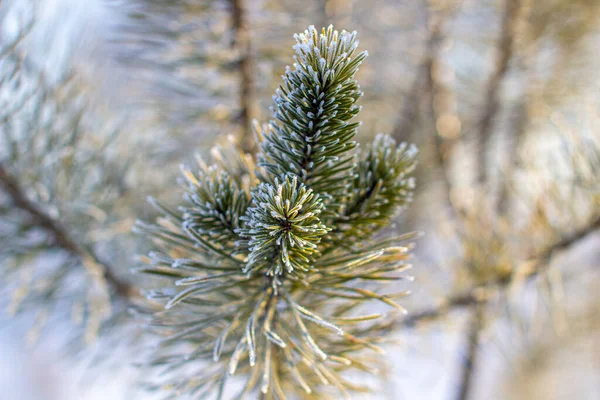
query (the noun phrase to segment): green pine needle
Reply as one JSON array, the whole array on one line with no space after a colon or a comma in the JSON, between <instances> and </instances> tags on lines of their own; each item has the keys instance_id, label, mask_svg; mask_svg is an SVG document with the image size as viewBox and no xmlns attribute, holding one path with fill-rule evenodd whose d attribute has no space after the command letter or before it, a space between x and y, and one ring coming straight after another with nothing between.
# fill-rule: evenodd
<instances>
[{"instance_id":1,"label":"green pine needle","mask_svg":"<svg viewBox=\"0 0 600 400\"><path fill-rule=\"evenodd\" d=\"M148 389L166 389L169 397L179 399L181 395L227 397L232 379L243 384L232 399L262 392L267 398L337 395L376 390L345 379L347 371L373 372L381 362L379 355L393 325L393 313L366 313L376 303L403 313L404 309L397 301L409 292L385 290L390 283L405 279L411 245L400 245L416 237L415 233L379 240L375 233L388 225L393 216L410 202L414 183L408 175L414 170L417 151L414 146L398 145L391 137L381 134L365 152L357 152L353 138L359 123L349 121L360 111L355 101L362 95L354 76L367 53L357 53L357 34L324 29L320 34L312 27L296 37L296 65L287 71L275 98L274 115L276 120L257 131L262 151L257 164L234 145L213 151L213 164L209 167L201 161L197 172L183 169L188 186L187 205L174 212L152 201L163 216L155 225L140 223L137 228L154 239L156 249L138 271L161 277L170 283L165 289L148 292L148 298L165 303L165 310L153 315L149 327L163 337L152 359L160 374L148 383Z\"/></svg>"},{"instance_id":2,"label":"green pine needle","mask_svg":"<svg viewBox=\"0 0 600 400\"><path fill-rule=\"evenodd\" d=\"M318 218L323 206L320 198L303 184L299 185L296 177L288 178L281 184L275 179L275 187L268 183L261 183L255 192L253 198L254 206L248 210L248 217L242 217L243 221L247 221L247 228L237 230L242 237L249 238L247 243L250 253L243 271L248 272L266 268L266 275L281 275L284 271L290 274L300 271L306 272L311 269L310 263L317 252L317 246L323 235L327 233L329 229L322 224Z\"/></svg>"}]
</instances>

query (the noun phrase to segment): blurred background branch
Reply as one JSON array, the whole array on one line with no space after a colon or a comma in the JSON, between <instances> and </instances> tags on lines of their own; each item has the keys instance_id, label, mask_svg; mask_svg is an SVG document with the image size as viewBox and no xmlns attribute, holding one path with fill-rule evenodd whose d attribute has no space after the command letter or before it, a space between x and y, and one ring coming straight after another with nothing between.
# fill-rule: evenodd
<instances>
[{"instance_id":1,"label":"blurred background branch","mask_svg":"<svg viewBox=\"0 0 600 400\"><path fill-rule=\"evenodd\" d=\"M528 280L536 278L539 274L545 271L548 267L552 257L555 253L568 250L571 246L575 246L581 241L600 230L600 217L588 225L574 234L537 253L527 260L525 260L521 270L511 277L499 277L494 281L489 282L482 286L473 287L459 294L455 294L441 302L439 306L421 311L415 311L401 321L400 324L407 327L414 327L430 321L435 321L437 318L444 317L449 313L458 309L467 308L472 308L484 304L491 300L498 290L502 291L509 290L511 285L515 283L515 280Z\"/></svg>"},{"instance_id":2,"label":"blurred background branch","mask_svg":"<svg viewBox=\"0 0 600 400\"><path fill-rule=\"evenodd\" d=\"M8 173L2 164L0 164L0 185L5 192L9 195L12 200L13 205L24 211L28 214L32 224L36 225L45 230L53 237L52 242L57 246L65 250L75 257L79 258L82 263L94 263L100 268L102 276L113 289L117 295L126 299L136 296L137 290L126 281L116 275L112 267L107 264L100 261L96 254L89 250L81 248L69 235L66 230L59 221L52 218L30 201L27 198L24 192L17 181L11 176Z\"/></svg>"},{"instance_id":3,"label":"blurred background branch","mask_svg":"<svg viewBox=\"0 0 600 400\"><path fill-rule=\"evenodd\" d=\"M232 25L234 32L234 38L233 45L240 54L238 62L239 63L240 79L239 99L240 109L240 124L242 128L242 133L240 141L243 151L250 152L256 150L252 130L253 108L255 103L254 96L254 75L251 42L248 17L245 5L245 0L231 0L232 16Z\"/></svg>"},{"instance_id":4,"label":"blurred background branch","mask_svg":"<svg viewBox=\"0 0 600 400\"><path fill-rule=\"evenodd\" d=\"M487 182L488 168L488 158L486 155L489 150L489 139L493 134L495 119L497 114L500 110L499 92L510 65L513 58L516 29L520 19L524 0L505 0L500 36L498 43L495 66L487 84L487 88L477 134L480 143L479 147L476 151L480 158L477 168L479 173L477 181L481 184Z\"/></svg>"}]
</instances>

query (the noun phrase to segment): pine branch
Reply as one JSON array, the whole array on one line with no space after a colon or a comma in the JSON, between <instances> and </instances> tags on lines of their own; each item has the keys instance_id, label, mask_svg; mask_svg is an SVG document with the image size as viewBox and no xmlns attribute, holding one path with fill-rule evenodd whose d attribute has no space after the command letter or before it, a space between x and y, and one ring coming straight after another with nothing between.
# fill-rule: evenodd
<instances>
[{"instance_id":1,"label":"pine branch","mask_svg":"<svg viewBox=\"0 0 600 400\"><path fill-rule=\"evenodd\" d=\"M520 14L517 18L514 35L516 59L516 68L522 79L524 88L520 99L515 106L513 110L513 119L509 131L511 136L506 167L500 187L500 192L498 196L497 207L499 215L506 215L509 210L510 196L515 172L521 163L518 154L527 136L526 134L530 123L532 105L534 94L535 80L533 71L533 67L537 53L536 46L531 43L525 45L515 46L528 39L530 34L529 20L532 10L532 5L530 0L522 0Z\"/></svg>"},{"instance_id":2,"label":"pine branch","mask_svg":"<svg viewBox=\"0 0 600 400\"><path fill-rule=\"evenodd\" d=\"M414 183L409 176L415 165L416 149L382 134L364 153L356 153L353 138L360 123L350 122L360 110L355 103L362 94L354 77L366 53L356 54L357 34L334 31L332 26L319 33L312 27L296 37L296 65L284 75L284 84L275 95L274 121L258 131L261 148L258 167L245 155L231 143L232 149L212 151L213 164L209 167L200 162L200 174L183 171L189 185L186 206L174 211L153 202L163 216L154 224L138 223L137 230L150 236L155 248L137 271L164 277L171 285L148 293L149 298L164 302L166 310L151 316L150 325L163 338L153 357L153 364L165 364L169 371L148 384L148 389L159 390L169 384L179 394L198 395L216 390L220 399L228 376L242 374L246 383L236 398L262 393L266 398L311 395L322 397L334 390L345 397L372 389L343 379L348 370L374 371L366 362L375 360L368 352L383 352L378 344L386 340L391 321L382 314L362 315L356 314L374 301L404 312L397 300L408 292L384 292L387 283L405 279L411 245L401 245L414 238L414 233L383 239L375 236L410 200Z\"/></svg>"},{"instance_id":3,"label":"pine branch","mask_svg":"<svg viewBox=\"0 0 600 400\"><path fill-rule=\"evenodd\" d=\"M329 230L318 218L322 209L322 199L311 190L303 185L299 185L296 178L288 179L280 184L276 179L275 186L265 183L261 184L257 189L254 195L254 207L249 208L249 215L241 218L247 222L247 227L236 230L243 237L248 238L247 246L250 252L244 272L248 273L256 269L267 269L266 274L272 276L282 275L285 270L289 275L307 272L313 268L308 262L317 251L317 246L321 239ZM245 241L239 244L245 247Z\"/></svg>"},{"instance_id":4,"label":"pine branch","mask_svg":"<svg viewBox=\"0 0 600 400\"><path fill-rule=\"evenodd\" d=\"M339 194L345 190L353 158L349 152L357 146L353 139L360 124L350 122L358 113L360 109L355 103L363 95L354 77L367 52L356 54L358 44L356 32L336 32L331 26L320 34L312 26L303 33L295 36L297 42L294 47L296 51L294 69L287 69L283 77L284 83L276 92L273 114L279 123L271 123L269 131L263 133L264 139L262 145L263 154L260 163L273 178L290 174L298 176L301 182L307 184L318 193L325 193L335 201L340 201Z\"/></svg>"},{"instance_id":5,"label":"pine branch","mask_svg":"<svg viewBox=\"0 0 600 400\"><path fill-rule=\"evenodd\" d=\"M513 181L516 170L521 162L517 156L519 149L521 149L526 136L526 131L530 121L529 109L530 103L529 96L525 95L523 99L515 106L514 113L514 120L511 127L512 137L513 142L508 156L507 169L503 177L497 203L497 208L499 215L508 215Z\"/></svg>"},{"instance_id":6,"label":"pine branch","mask_svg":"<svg viewBox=\"0 0 600 400\"><path fill-rule=\"evenodd\" d=\"M243 0L129 0L126 7L121 8L115 1L116 13L126 12L127 18L118 22L118 33L112 40L118 42L116 57L118 61L137 73L132 74L132 78L146 88L145 96L131 97L138 107L148 108L168 133L166 140L171 143L176 135L177 149L171 148L168 155L174 157L197 143L199 135L211 135L225 123L229 131L251 136L250 124L254 108L252 59L247 32L248 20Z\"/></svg>"},{"instance_id":7,"label":"pine branch","mask_svg":"<svg viewBox=\"0 0 600 400\"><path fill-rule=\"evenodd\" d=\"M495 69L488 82L481 119L479 123L477 134L477 138L479 146L477 152L478 162L477 169L478 173L477 178L478 183L482 184L486 182L488 178L487 173L487 157L488 143L493 133L495 126L495 118L500 110L499 97L499 92L505 77L508 71L510 63L513 57L515 33L515 28L519 18L519 12L521 8L521 0L505 0L505 6L500 39L498 45L498 56Z\"/></svg>"},{"instance_id":8,"label":"pine branch","mask_svg":"<svg viewBox=\"0 0 600 400\"><path fill-rule=\"evenodd\" d=\"M189 224L201 229L209 231L208 235L211 241L218 243L224 248L230 251L235 248L235 241L241 239L236 232L241 226L243 216L247 209L249 201L249 195L231 175L224 171L220 171L214 167L204 167L196 174L184 168L183 172L189 187L188 200L192 206L183 208L184 218Z\"/></svg>"},{"instance_id":9,"label":"pine branch","mask_svg":"<svg viewBox=\"0 0 600 400\"><path fill-rule=\"evenodd\" d=\"M54 244L71 254L79 259L83 260L91 258L94 262L102 267L103 277L106 281L114 290L116 294L124 299L129 300L138 296L137 290L130 284L116 275L111 266L104 262L100 261L98 257L91 251L85 249L76 243L59 221L51 217L28 199L19 184L7 171L4 166L0 164L0 186L10 197L14 205L28 214L33 224L38 226L52 236Z\"/></svg>"},{"instance_id":10,"label":"pine branch","mask_svg":"<svg viewBox=\"0 0 600 400\"><path fill-rule=\"evenodd\" d=\"M242 128L241 146L244 151L251 152L255 146L252 133L252 107L254 100L253 96L254 88L253 60L250 37L248 15L246 8L245 0L230 0L232 23L234 34L233 46L238 50L240 57L238 61L239 67L240 82L239 87L240 124Z\"/></svg>"},{"instance_id":11,"label":"pine branch","mask_svg":"<svg viewBox=\"0 0 600 400\"><path fill-rule=\"evenodd\" d=\"M406 140L410 140L418 118L418 110L421 98L426 96L429 97L432 90L431 79L434 65L439 62L439 53L440 47L445 38L444 33L444 28L448 20L459 8L459 4L448 7L437 15L428 9L427 4L424 4L423 11L426 15L422 24L427 30L428 34L425 45L424 55L418 67L417 72L407 98L404 101L404 106L401 113L401 117L395 125L392 131L392 136L400 141ZM422 3L429 3L429 0L423 0Z\"/></svg>"},{"instance_id":12,"label":"pine branch","mask_svg":"<svg viewBox=\"0 0 600 400\"><path fill-rule=\"evenodd\" d=\"M446 37L445 28L451 19L459 10L462 5L462 0L457 0L456 2L447 6L441 11L435 12L427 7L424 11L426 15L423 25L428 28L428 36L426 42L425 53L408 96L404 103L404 107L400 117L393 130L393 136L398 139L409 140L416 126L418 107L422 97L426 100L429 114L433 121L434 154L437 162L438 169L444 185L445 201L455 222L460 222L459 213L450 196L452 189L452 185L450 177L450 162L453 150L458 142L457 138L446 138L441 135L437 126L437 122L445 110L439 110L440 103L437 99L448 97L449 89L444 86L437 77L436 67L440 66L441 60L440 50Z\"/></svg>"},{"instance_id":13,"label":"pine branch","mask_svg":"<svg viewBox=\"0 0 600 400\"><path fill-rule=\"evenodd\" d=\"M487 303L491 298L487 295L491 289L498 289L503 292L508 289L513 281L510 277L497 278L497 279L482 286L476 286L461 293L450 296L438 306L433 307L422 311L411 314L399 322L399 326L412 327L417 326L423 322L432 321L445 316L449 313L460 309L471 308L478 305ZM565 251L599 230L600 230L600 216L585 227L573 234L559 241L536 254L531 258L535 262L520 277L521 279L532 280L548 268L550 260L555 253Z\"/></svg>"},{"instance_id":14,"label":"pine branch","mask_svg":"<svg viewBox=\"0 0 600 400\"><path fill-rule=\"evenodd\" d=\"M416 167L416 159L418 152L416 146L403 143L399 144L389 135L377 135L372 144L363 152L358 152L358 163L354 169L355 177L351 182L346 205L332 223L335 227L331 235L336 239L331 245L338 245L344 241L360 241L375 230L388 225L392 216L412 202L412 191L415 186L415 180L409 176Z\"/></svg>"},{"instance_id":15,"label":"pine branch","mask_svg":"<svg viewBox=\"0 0 600 400\"><path fill-rule=\"evenodd\" d=\"M86 80L75 71L70 70L50 81L19 45L9 45L0 51L2 101L0 128L0 221L2 273L11 295L8 314L27 312L35 315L36 320L31 331L35 337L51 317L66 321L71 317L77 341L92 342L105 327L117 322L120 314L112 313L115 305L120 308L140 296L132 285L118 275L113 267L128 242L126 235L119 236L119 248L112 234L127 226L117 222L129 198L126 171L132 159L124 154L115 142L120 131L95 102L86 93ZM108 264L98 252L116 250Z\"/></svg>"},{"instance_id":16,"label":"pine branch","mask_svg":"<svg viewBox=\"0 0 600 400\"><path fill-rule=\"evenodd\" d=\"M471 396L475 380L474 378L476 370L478 357L480 351L479 346L484 323L484 316L485 308L483 305L479 305L473 310L471 319L468 324L467 347L466 355L464 357L464 361L461 363L463 366L460 373L458 389L456 400L467 400L473 396Z\"/></svg>"},{"instance_id":17,"label":"pine branch","mask_svg":"<svg viewBox=\"0 0 600 400\"><path fill-rule=\"evenodd\" d=\"M539 252L534 258L543 262L548 262L555 252L565 251L590 235L600 229L600 217L598 217L591 221L588 225L565 238L557 242L551 246Z\"/></svg>"},{"instance_id":18,"label":"pine branch","mask_svg":"<svg viewBox=\"0 0 600 400\"><path fill-rule=\"evenodd\" d=\"M451 214L451 218L456 224L462 221L462 211L458 209L451 196L453 187L450 175L451 173L450 163L453 152L461 137L449 138L444 138L438 128L438 123L442 114L436 105L438 99L447 97L449 91L439 78L439 73L434 68L439 67L441 46L445 38L443 30L449 19L459 10L462 5L462 1L460 0L446 9L442 14L435 16L430 13L428 15L428 25L431 25L431 32L428 44L428 56L423 66L428 72L424 73L425 83L425 93L430 115L433 120L434 127L433 131L434 137L434 152L439 170L444 186L445 202Z\"/></svg>"}]
</instances>

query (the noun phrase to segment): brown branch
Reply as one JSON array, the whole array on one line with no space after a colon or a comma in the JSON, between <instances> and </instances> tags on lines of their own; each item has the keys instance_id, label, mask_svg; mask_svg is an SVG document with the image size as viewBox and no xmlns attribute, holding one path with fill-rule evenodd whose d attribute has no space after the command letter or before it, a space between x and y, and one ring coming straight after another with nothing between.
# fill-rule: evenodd
<instances>
[{"instance_id":1,"label":"brown branch","mask_svg":"<svg viewBox=\"0 0 600 400\"><path fill-rule=\"evenodd\" d=\"M600 230L600 216L599 216L589 224L585 227L577 231L571 235L557 242L543 251L539 252L535 258L542 261L547 262L551 258L554 253L566 250L573 245L585 238L589 235L598 230Z\"/></svg>"},{"instance_id":2,"label":"brown branch","mask_svg":"<svg viewBox=\"0 0 600 400\"><path fill-rule=\"evenodd\" d=\"M253 63L248 20L244 0L231 0L231 20L234 36L233 47L237 49L239 53L239 58L238 62L240 78L239 87L239 105L240 109L239 118L239 122L242 128L242 134L240 142L243 150L246 152L254 152L256 145L253 140L252 129L252 113L254 89Z\"/></svg>"},{"instance_id":3,"label":"brown branch","mask_svg":"<svg viewBox=\"0 0 600 400\"><path fill-rule=\"evenodd\" d=\"M15 178L10 175L3 165L0 164L0 186L10 197L15 206L29 214L31 219L34 224L49 233L52 237L54 245L59 247L82 260L91 259L102 268L103 276L106 281L114 290L116 294L125 299L130 299L138 296L138 291L132 285L118 277L107 263L102 262L94 253L85 249L77 243L68 233L64 226L58 221L50 216L27 198L21 187Z\"/></svg>"},{"instance_id":4,"label":"brown branch","mask_svg":"<svg viewBox=\"0 0 600 400\"><path fill-rule=\"evenodd\" d=\"M467 400L471 397L479 352L479 345L484 325L484 317L485 309L484 305L478 305L473 311L471 319L469 322L467 338L467 349L462 366L456 400Z\"/></svg>"},{"instance_id":5,"label":"brown branch","mask_svg":"<svg viewBox=\"0 0 600 400\"><path fill-rule=\"evenodd\" d=\"M394 126L392 130L392 135L398 142L411 141L412 136L414 129L417 124L418 113L420 97L424 91L423 87L427 71L426 72L425 61L419 68L408 95L406 96L400 118Z\"/></svg>"},{"instance_id":6,"label":"brown branch","mask_svg":"<svg viewBox=\"0 0 600 400\"><path fill-rule=\"evenodd\" d=\"M505 0L505 7L500 38L498 45L498 58L496 63L496 67L488 82L482 114L477 133L478 148L476 155L478 158L478 165L477 178L479 183L482 184L486 182L488 178L487 173L487 162L486 151L488 147L488 143L493 131L496 116L499 110L499 91L503 81L508 71L510 62L513 56L513 44L515 36L515 28L517 23L519 11L521 7L521 0Z\"/></svg>"},{"instance_id":7,"label":"brown branch","mask_svg":"<svg viewBox=\"0 0 600 400\"><path fill-rule=\"evenodd\" d=\"M513 49L517 61L515 67L521 77L522 83L524 88L520 99L515 106L513 113L513 120L509 131L510 139L505 171L500 187L500 194L498 195L497 208L499 215L506 215L509 211L509 204L514 174L519 165L518 152L525 139L530 120L531 103L534 96L533 91L535 87L535 78L532 73L532 67L535 61L536 49L533 42L525 43L529 38L528 18L532 9L531 0L522 0L521 7L514 30Z\"/></svg>"},{"instance_id":8,"label":"brown branch","mask_svg":"<svg viewBox=\"0 0 600 400\"><path fill-rule=\"evenodd\" d=\"M399 118L392 131L392 136L399 141L409 141L418 123L419 107L422 99L427 102L428 112L433 121L434 151L435 160L444 185L443 192L445 196L444 200L451 213L451 220L460 221L459 212L452 202L451 195L452 186L448 166L452 150L457 141L456 139L445 139L438 132L436 122L441 114L435 105L436 100L449 94L449 89L437 78L436 67L440 65L440 53L445 37L444 29L448 21L458 11L462 4L462 0L457 0L440 11L435 12L425 7L424 13L425 17L423 24L428 29L428 33L423 58L419 66L411 88L404 102L403 109ZM428 3L425 0L421 3Z\"/></svg>"},{"instance_id":9,"label":"brown branch","mask_svg":"<svg viewBox=\"0 0 600 400\"><path fill-rule=\"evenodd\" d=\"M399 325L405 327L413 327L425 322L433 320L444 316L453 311L487 303L491 298L488 294L490 289L497 289L504 291L510 286L513 281L512 277L506 277L502 276L484 285L477 286L458 294L453 295L449 297L439 305L413 314L408 316L399 322ZM519 277L529 281L533 279L547 269L550 260L555 253L567 250L574 245L600 229L600 216L585 227L571 235L559 241L531 257L534 262L532 266Z\"/></svg>"},{"instance_id":10,"label":"brown branch","mask_svg":"<svg viewBox=\"0 0 600 400\"><path fill-rule=\"evenodd\" d=\"M440 305L415 313L409 315L400 322L400 325L407 327L414 327L424 322L435 320L440 317L445 315L452 311L473 306L481 301L475 295L475 289L461 294L455 295L450 297Z\"/></svg>"},{"instance_id":11,"label":"brown branch","mask_svg":"<svg viewBox=\"0 0 600 400\"><path fill-rule=\"evenodd\" d=\"M447 15L442 15L437 18L433 18L433 16L428 10L424 10L425 18L423 25L428 28L428 36L426 41L424 55L418 67L417 72L409 92L404 101L403 108L401 116L395 125L392 131L392 136L399 141L408 141L411 137L417 121L419 105L421 97L424 97L431 88L430 80L433 66L436 62L439 56L439 49L444 39L443 28L447 19Z\"/></svg>"},{"instance_id":12,"label":"brown branch","mask_svg":"<svg viewBox=\"0 0 600 400\"><path fill-rule=\"evenodd\" d=\"M331 23L332 23L331 19L332 19L330 15L328 15L327 8L329 0L320 0L317 5L315 15L316 13L316 20L318 21L317 28L323 27L327 27Z\"/></svg>"},{"instance_id":13,"label":"brown branch","mask_svg":"<svg viewBox=\"0 0 600 400\"><path fill-rule=\"evenodd\" d=\"M515 108L514 119L511 129L512 136L512 143L508 155L507 170L504 176L497 202L498 215L507 215L509 208L511 197L511 192L514 174L519 162L517 153L521 147L526 135L525 134L529 121L529 114L528 109L530 106L526 95L525 98L518 102Z\"/></svg>"},{"instance_id":14,"label":"brown branch","mask_svg":"<svg viewBox=\"0 0 600 400\"><path fill-rule=\"evenodd\" d=\"M450 177L450 170L449 163L454 149L460 137L452 138L445 138L440 134L437 123L442 113L436 106L437 100L441 98L448 98L450 93L449 89L439 80L439 73L435 71L440 64L440 50L444 39L443 30L446 22L452 15L458 11L462 4L462 1L458 1L446 9L440 14L436 15L428 14L427 20L427 24L430 28L430 36L428 44L428 56L424 64L423 70L425 82L425 94L428 102L429 112L433 121L434 147L434 153L444 185L445 201L451 213L451 218L456 222L462 221L461 212L456 206L452 199L452 181Z\"/></svg>"}]
</instances>

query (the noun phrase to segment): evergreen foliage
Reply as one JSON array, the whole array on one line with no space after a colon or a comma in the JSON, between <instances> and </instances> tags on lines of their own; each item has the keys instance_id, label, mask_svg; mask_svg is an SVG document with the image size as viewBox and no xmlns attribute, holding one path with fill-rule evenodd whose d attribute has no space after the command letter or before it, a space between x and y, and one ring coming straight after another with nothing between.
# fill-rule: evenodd
<instances>
[{"instance_id":1,"label":"evergreen foliage","mask_svg":"<svg viewBox=\"0 0 600 400\"><path fill-rule=\"evenodd\" d=\"M24 29L16 39L0 45L0 163L0 279L7 284L0 289L11 299L7 309L11 315L27 311L34 315L34 323L27 339L35 340L48 321L54 318L72 320L75 325L85 329L76 329L87 343L93 341L102 326L113 316L113 289L118 296L127 297L134 291L110 270L109 261L116 263L119 253L107 226L121 223L118 207L124 203L125 179L129 157L123 158L115 146L119 130L112 126L108 132L95 121L92 129L90 107L81 91L82 81L74 74L50 81L20 47L30 29ZM111 252L111 260L98 256L100 246Z\"/></svg>"},{"instance_id":2,"label":"evergreen foliage","mask_svg":"<svg viewBox=\"0 0 600 400\"><path fill-rule=\"evenodd\" d=\"M201 164L197 173L183 169L188 188L187 205L174 212L151 200L164 215L156 224L139 223L137 228L155 239L156 247L139 271L166 277L174 283L166 288L148 292L150 299L164 301L167 310L154 315L149 325L163 337L151 364L165 367L167 373L147 383L151 389L170 387L168 397L214 395L219 398L227 395L225 381L239 377L246 382L239 396L259 392L268 398L347 393L368 389L345 378L343 373L350 370L372 371L370 351L379 352L391 325L383 314L363 314L366 303L379 302L403 311L396 299L406 295L406 291L390 292L383 283L405 279L410 247L398 245L415 237L411 234L383 239L375 234L387 224L392 215L410 201L413 182L407 175L414 169L416 151L413 146L399 145L390 137L381 135L362 155L353 150L357 147L353 139L359 124L352 121L360 109L355 103L362 96L354 76L367 53L357 53L357 33L337 32L331 26L319 33L312 27L296 37L296 65L288 70L274 100L274 121L257 132L261 149L257 166L243 153L230 147L226 158L221 148L213 153L213 166Z\"/></svg>"},{"instance_id":3,"label":"evergreen foliage","mask_svg":"<svg viewBox=\"0 0 600 400\"><path fill-rule=\"evenodd\" d=\"M262 141L263 154L260 161L272 177L293 174L318 193L323 193L338 203L342 203L347 176L352 168L353 154L348 151L356 147L356 143L352 140L360 123L350 121L356 116L360 109L355 103L362 94L353 76L368 53L355 54L358 46L355 33L337 32L330 27L320 35L314 28L296 36L294 69L287 68L283 77L284 85L279 87L274 98L273 115L279 123L272 122Z\"/></svg>"},{"instance_id":4,"label":"evergreen foliage","mask_svg":"<svg viewBox=\"0 0 600 400\"><path fill-rule=\"evenodd\" d=\"M298 271L306 272L310 270L310 257L317 252L317 246L322 236L328 232L328 228L322 224L319 218L323 206L320 198L303 184L299 184L296 177L288 178L280 185L276 177L274 186L268 183L261 183L255 192L253 198L254 206L248 209L248 217L242 217L247 223L247 227L237 231L241 236L250 239L246 242L240 241L238 245L247 247L250 254L243 271L248 273L265 267L267 276L281 275L285 272L292 275Z\"/></svg>"},{"instance_id":5,"label":"evergreen foliage","mask_svg":"<svg viewBox=\"0 0 600 400\"><path fill-rule=\"evenodd\" d=\"M479 29L459 1L430 7L424 2L408 2L399 20L396 2L384 1L371 13L367 2L252 2L240 0L131 0L114 3L109 25L87 18L83 5L62 16L58 3L50 9L40 2L6 0L0 6L0 309L19 316L14 328L27 324L26 344L49 338L65 343L63 355L91 356L94 376L117 354L121 365L130 366L132 355L149 343L153 354L139 359L153 367L140 373L149 388L168 398L343 398L361 392L373 399L399 383L382 371L382 349L396 329L418 329L420 341L429 322L442 332L464 330L464 339L456 342L456 380L450 397L465 400L481 390L490 344L483 340L499 322L511 329L501 331L511 343L505 355L524 365L503 384L511 394L529 394L565 371L555 361L578 352L589 355L587 340L600 326L594 272L600 216L600 148L596 97L587 94L590 65L598 4L589 0L554 0L534 3L509 0L482 19L499 27L464 43L477 55L488 54L492 42L495 62L467 66L448 62L447 41L462 41L458 31ZM256 143L252 143L251 118L262 105L265 78L286 53L289 21L346 21L370 28L368 42L378 43L377 59L362 73L375 79L363 104L372 111L360 116L370 126L392 126L393 137L381 134L363 148L355 142L362 93L354 77L365 58L353 33L309 29L296 37L295 64L287 69L273 99L273 121L255 128ZM433 157L417 179L427 182L408 221L435 233L422 254L432 279L422 276L419 293L428 298L435 291L434 303L417 298L408 318L400 304L414 233L397 236L387 229L396 214L411 202L416 149L398 140L416 140ZM241 138L213 149L210 162L183 168L184 203L172 210L149 198L156 210L144 210L144 218L156 223L138 223L138 252L153 250L135 272L143 273L130 282L119 271L131 267L131 224L140 212L139 193L160 193L161 202L173 204L172 162L218 128ZM144 309L151 336L144 341L129 317ZM587 390L585 373L564 388ZM91 343L99 334L105 339L81 353L81 339ZM112 126L130 110L135 112L127 125ZM76 28L82 18L99 36ZM160 290L145 290L146 303L137 288L149 284ZM37 23L20 28L31 11ZM464 70L482 67L475 81ZM484 95L465 108L474 90ZM472 176L464 171L465 164L479 165ZM80 41L94 45L78 52ZM508 82L514 95L502 96ZM93 78L79 73L92 67Z\"/></svg>"},{"instance_id":6,"label":"evergreen foliage","mask_svg":"<svg viewBox=\"0 0 600 400\"><path fill-rule=\"evenodd\" d=\"M127 14L127 18L117 21L119 32L112 38L117 61L123 66L145 72L131 77L146 91L142 100L144 107L159 116L169 134L175 149L185 149L195 137L212 135L217 129L225 127L233 132L241 122L243 110L236 100L238 88L233 82L238 80L241 55L235 44L236 33L231 20L232 0L132 0L113 4L119 15Z\"/></svg>"}]
</instances>

